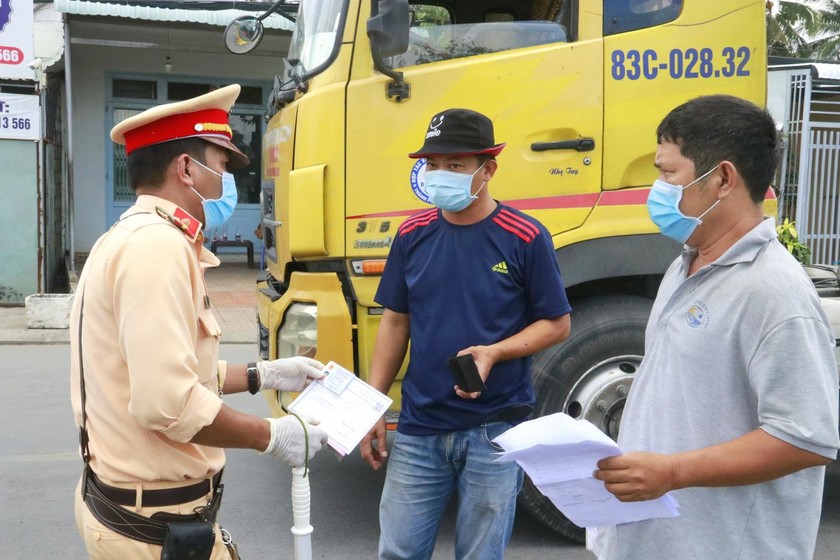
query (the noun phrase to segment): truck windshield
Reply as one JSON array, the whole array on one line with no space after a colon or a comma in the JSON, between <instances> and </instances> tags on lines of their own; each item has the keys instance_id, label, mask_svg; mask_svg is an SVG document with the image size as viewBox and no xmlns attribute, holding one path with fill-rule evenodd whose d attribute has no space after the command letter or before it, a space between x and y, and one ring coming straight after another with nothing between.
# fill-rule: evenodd
<instances>
[{"instance_id":1,"label":"truck windshield","mask_svg":"<svg viewBox=\"0 0 840 560\"><path fill-rule=\"evenodd\" d=\"M429 24L412 26L409 35L409 45L406 52L393 58L391 62L394 67L402 67L429 63L444 60L559 42L569 42L566 29L562 24L551 21L500 21L462 24Z\"/></svg>"},{"instance_id":2,"label":"truck windshield","mask_svg":"<svg viewBox=\"0 0 840 560\"><path fill-rule=\"evenodd\" d=\"M408 50L391 58L389 64L396 69L446 60L556 43L575 42L577 34L577 2L572 0L546 0L527 2L516 0L495 0L489 4L474 1L458 2L445 2L446 6L437 5L429 0L412 0L409 7L410 19ZM681 12L683 0L608 0L603 3L603 35L610 35L662 24L677 18Z\"/></svg>"},{"instance_id":3,"label":"truck windshield","mask_svg":"<svg viewBox=\"0 0 840 560\"><path fill-rule=\"evenodd\" d=\"M339 32L346 0L300 0L296 24L291 40L288 59L292 67L292 71L300 77L313 75L331 59Z\"/></svg>"}]
</instances>

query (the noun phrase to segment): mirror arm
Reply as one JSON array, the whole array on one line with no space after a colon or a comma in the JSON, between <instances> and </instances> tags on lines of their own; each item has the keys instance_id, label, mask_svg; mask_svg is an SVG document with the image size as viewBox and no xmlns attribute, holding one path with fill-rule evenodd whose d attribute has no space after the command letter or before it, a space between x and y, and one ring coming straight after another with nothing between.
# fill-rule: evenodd
<instances>
[{"instance_id":1,"label":"mirror arm","mask_svg":"<svg viewBox=\"0 0 840 560\"><path fill-rule=\"evenodd\" d=\"M261 15L257 17L257 20L261 21L263 20L273 13L277 12L279 16L280 16L294 23L296 22L295 18L285 12L279 11L280 7L286 4L286 0L279 0Z\"/></svg>"},{"instance_id":2,"label":"mirror arm","mask_svg":"<svg viewBox=\"0 0 840 560\"><path fill-rule=\"evenodd\" d=\"M380 54L379 49L374 40L371 40L371 53L374 64L376 70L392 79L387 86L387 96L398 103L408 99L410 96L410 85L404 81L402 72L396 71L387 65Z\"/></svg>"}]
</instances>

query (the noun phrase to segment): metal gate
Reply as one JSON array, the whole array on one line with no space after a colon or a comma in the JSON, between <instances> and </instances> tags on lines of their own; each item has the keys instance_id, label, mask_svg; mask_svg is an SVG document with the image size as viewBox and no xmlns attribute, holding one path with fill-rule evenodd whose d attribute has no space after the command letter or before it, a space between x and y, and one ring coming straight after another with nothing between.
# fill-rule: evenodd
<instances>
[{"instance_id":1,"label":"metal gate","mask_svg":"<svg viewBox=\"0 0 840 560\"><path fill-rule=\"evenodd\" d=\"M797 223L805 226L800 231L801 239L812 249L812 263L837 263L840 259L840 205L838 205L838 194L840 190L840 124L822 123L818 126L812 127L808 158L802 158L800 176L807 177L810 188L803 190L803 196L797 207Z\"/></svg>"},{"instance_id":2,"label":"metal gate","mask_svg":"<svg viewBox=\"0 0 840 560\"><path fill-rule=\"evenodd\" d=\"M810 65L805 68L784 70L784 74L774 76L769 82L770 89L783 81L785 94L783 128L785 144L778 184L780 193L779 200L779 218L795 219L800 238L812 251L812 263L837 263L840 259L840 78L820 77L820 65Z\"/></svg>"}]
</instances>

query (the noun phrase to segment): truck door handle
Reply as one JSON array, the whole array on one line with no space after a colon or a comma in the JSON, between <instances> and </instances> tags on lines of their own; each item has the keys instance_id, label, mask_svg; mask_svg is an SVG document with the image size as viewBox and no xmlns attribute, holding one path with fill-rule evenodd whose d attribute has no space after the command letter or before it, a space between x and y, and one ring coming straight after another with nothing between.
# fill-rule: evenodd
<instances>
[{"instance_id":1,"label":"truck door handle","mask_svg":"<svg viewBox=\"0 0 840 560\"><path fill-rule=\"evenodd\" d=\"M537 152L553 150L561 150L572 149L580 152L587 151L592 151L595 147L595 139L587 137L574 140L570 140L551 142L539 142L531 144L531 150Z\"/></svg>"},{"instance_id":2,"label":"truck door handle","mask_svg":"<svg viewBox=\"0 0 840 560\"><path fill-rule=\"evenodd\" d=\"M282 226L282 222L273 220L263 219L262 222L265 225L271 227L277 227Z\"/></svg>"}]
</instances>

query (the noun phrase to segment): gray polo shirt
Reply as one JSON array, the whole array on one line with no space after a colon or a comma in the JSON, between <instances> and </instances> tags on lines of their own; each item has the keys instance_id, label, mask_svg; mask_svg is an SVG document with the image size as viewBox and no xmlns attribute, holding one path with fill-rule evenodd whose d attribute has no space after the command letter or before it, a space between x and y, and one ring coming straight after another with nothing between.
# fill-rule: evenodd
<instances>
[{"instance_id":1,"label":"gray polo shirt","mask_svg":"<svg viewBox=\"0 0 840 560\"><path fill-rule=\"evenodd\" d=\"M792 445L834 459L838 449L838 378L833 353L834 338L814 288L802 268L777 240L773 220L768 218L748 233L715 262L686 278L693 253L687 251L671 265L661 284L646 331L646 355L634 381L623 417L619 441L622 449L672 454L730 441L758 428ZM598 540L601 560L668 558L691 559L803 559L812 557L820 518L824 467L809 468L763 484L721 488L689 488L673 492L679 503L681 516L598 529Z\"/></svg>"}]
</instances>

